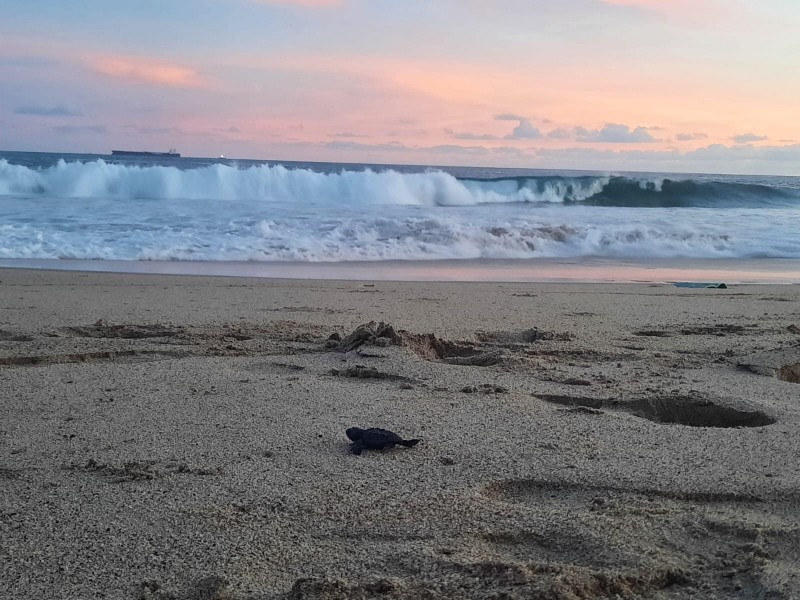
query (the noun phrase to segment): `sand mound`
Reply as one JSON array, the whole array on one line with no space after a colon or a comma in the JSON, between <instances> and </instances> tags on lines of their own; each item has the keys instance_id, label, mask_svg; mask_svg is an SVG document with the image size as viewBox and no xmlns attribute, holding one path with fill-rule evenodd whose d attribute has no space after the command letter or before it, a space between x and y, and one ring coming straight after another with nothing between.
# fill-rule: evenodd
<instances>
[{"instance_id":1,"label":"sand mound","mask_svg":"<svg viewBox=\"0 0 800 600\"><path fill-rule=\"evenodd\" d=\"M800 362L782 366L778 371L778 377L780 380L792 383L800 383Z\"/></svg>"},{"instance_id":2,"label":"sand mound","mask_svg":"<svg viewBox=\"0 0 800 600\"><path fill-rule=\"evenodd\" d=\"M369 367L361 365L357 365L344 369L331 369L330 374L334 376L341 377L378 380L401 381L410 381L408 378L398 375L380 371L374 367Z\"/></svg>"},{"instance_id":3,"label":"sand mound","mask_svg":"<svg viewBox=\"0 0 800 600\"><path fill-rule=\"evenodd\" d=\"M415 334L402 330L396 330L392 325L381 322L377 323L373 321L358 327L350 334L341 340L332 335L326 343L326 347L341 352L350 352L366 344L381 346L393 345L407 348L415 354L426 360L438 360L450 364L474 366L490 366L503 362L500 352L486 352L467 342L457 342L441 339L431 333Z\"/></svg>"}]
</instances>

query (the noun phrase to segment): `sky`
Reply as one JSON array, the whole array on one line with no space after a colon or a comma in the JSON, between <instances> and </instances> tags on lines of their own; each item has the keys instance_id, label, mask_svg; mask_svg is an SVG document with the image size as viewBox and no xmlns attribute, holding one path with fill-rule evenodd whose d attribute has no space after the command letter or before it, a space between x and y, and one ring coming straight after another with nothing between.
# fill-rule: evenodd
<instances>
[{"instance_id":1,"label":"sky","mask_svg":"<svg viewBox=\"0 0 800 600\"><path fill-rule=\"evenodd\" d=\"M112 149L164 151L175 146L184 156L218 156L281 160L548 168L800 175L800 0L144 0L128 1L0 0L0 150L109 153Z\"/></svg>"}]
</instances>

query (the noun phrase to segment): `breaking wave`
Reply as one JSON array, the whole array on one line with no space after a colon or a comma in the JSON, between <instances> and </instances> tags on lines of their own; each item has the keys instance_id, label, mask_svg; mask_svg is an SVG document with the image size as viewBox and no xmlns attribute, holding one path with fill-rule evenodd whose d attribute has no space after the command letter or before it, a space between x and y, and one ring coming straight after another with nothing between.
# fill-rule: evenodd
<instances>
[{"instance_id":1,"label":"breaking wave","mask_svg":"<svg viewBox=\"0 0 800 600\"><path fill-rule=\"evenodd\" d=\"M344 170L326 173L305 169L288 169L279 165L259 165L241 168L220 163L186 170L170 166L143 166L110 163L100 160L85 162L67 162L60 160L52 167L34 169L0 160L0 195L40 196L65 198L176 199L256 200L300 204L450 206L508 203L551 203L630 207L763 207L800 206L800 189L745 183L670 179L665 177L597 176L531 176L488 179L459 178L440 170L404 174L395 170Z\"/></svg>"},{"instance_id":2,"label":"breaking wave","mask_svg":"<svg viewBox=\"0 0 800 600\"><path fill-rule=\"evenodd\" d=\"M340 170L324 172L259 164L251 166L212 164L180 169L173 166L117 164L100 160L56 163L33 169L0 159L0 258L210 261L303 261L314 262L451 259L510 259L552 257L800 258L800 239L795 228L800 216L800 191L795 180L739 178L688 178L600 175L543 175L486 179L459 177L441 170L410 173L397 170Z\"/></svg>"}]
</instances>

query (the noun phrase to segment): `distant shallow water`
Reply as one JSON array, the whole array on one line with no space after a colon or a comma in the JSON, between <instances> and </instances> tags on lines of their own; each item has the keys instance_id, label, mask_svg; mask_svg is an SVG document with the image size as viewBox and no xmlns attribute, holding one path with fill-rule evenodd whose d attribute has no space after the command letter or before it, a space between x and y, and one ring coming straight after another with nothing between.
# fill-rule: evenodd
<instances>
[{"instance_id":1,"label":"distant shallow water","mask_svg":"<svg viewBox=\"0 0 800 600\"><path fill-rule=\"evenodd\" d=\"M619 261L600 259L460 260L316 263L264 262L198 262L10 259L0 259L0 268L15 268L122 273L217 276L268 278L372 281L465 282L503 282L668 283L684 281L735 284L800 284L800 259L770 259L748 260L720 259L656 259Z\"/></svg>"}]
</instances>

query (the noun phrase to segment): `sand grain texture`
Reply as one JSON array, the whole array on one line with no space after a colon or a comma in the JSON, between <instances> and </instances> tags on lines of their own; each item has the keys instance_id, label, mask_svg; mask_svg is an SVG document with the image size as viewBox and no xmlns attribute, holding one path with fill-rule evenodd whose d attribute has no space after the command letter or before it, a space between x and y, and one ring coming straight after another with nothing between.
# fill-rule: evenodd
<instances>
[{"instance_id":1,"label":"sand grain texture","mask_svg":"<svg viewBox=\"0 0 800 600\"><path fill-rule=\"evenodd\" d=\"M791 327L800 321L798 286L735 286L728 290L680 289L664 285L359 283L122 275L7 270L0 273L0 598L133 598L153 600L334 599L554 599L625 598L790 599L800 597L800 378L800 339ZM344 431L349 426L384 427L424 441L414 448L350 455Z\"/></svg>"}]
</instances>

